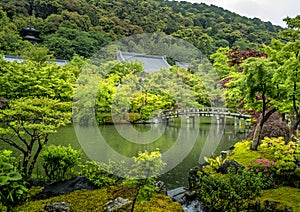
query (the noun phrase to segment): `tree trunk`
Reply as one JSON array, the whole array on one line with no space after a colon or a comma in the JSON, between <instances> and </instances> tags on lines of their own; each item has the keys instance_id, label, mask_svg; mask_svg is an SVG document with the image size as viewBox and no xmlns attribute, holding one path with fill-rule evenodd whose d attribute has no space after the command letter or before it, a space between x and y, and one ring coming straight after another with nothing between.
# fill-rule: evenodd
<instances>
[{"instance_id":1,"label":"tree trunk","mask_svg":"<svg viewBox=\"0 0 300 212\"><path fill-rule=\"evenodd\" d=\"M291 141L295 141L295 138L298 137L298 127L300 123L300 115L298 115L294 121L291 127L290 138Z\"/></svg>"},{"instance_id":2,"label":"tree trunk","mask_svg":"<svg viewBox=\"0 0 300 212\"><path fill-rule=\"evenodd\" d=\"M251 146L251 150L257 150L257 148L260 142L260 137L262 130L264 122L263 124L263 118L262 116L259 120L259 122L256 127L255 130L252 140Z\"/></svg>"},{"instance_id":3,"label":"tree trunk","mask_svg":"<svg viewBox=\"0 0 300 212\"><path fill-rule=\"evenodd\" d=\"M261 139L261 134L264 124L268 119L276 110L277 109L273 108L264 115L265 114L262 114L256 127L255 130L252 140L251 146L251 150L257 150L258 147L260 143Z\"/></svg>"}]
</instances>

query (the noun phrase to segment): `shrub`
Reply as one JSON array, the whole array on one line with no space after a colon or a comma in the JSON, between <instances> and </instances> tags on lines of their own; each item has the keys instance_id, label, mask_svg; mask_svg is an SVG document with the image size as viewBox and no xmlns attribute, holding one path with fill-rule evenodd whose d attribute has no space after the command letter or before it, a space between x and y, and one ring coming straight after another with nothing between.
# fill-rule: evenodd
<instances>
[{"instance_id":1,"label":"shrub","mask_svg":"<svg viewBox=\"0 0 300 212\"><path fill-rule=\"evenodd\" d=\"M204 159L214 171L217 171L224 161L223 160L221 156L217 156L217 158L213 153L212 156L210 158L204 157Z\"/></svg>"},{"instance_id":2,"label":"shrub","mask_svg":"<svg viewBox=\"0 0 300 212\"><path fill-rule=\"evenodd\" d=\"M258 175L254 174L250 171L245 169L239 169L237 175L234 170L230 170L227 174L222 177L218 177L202 174L204 173L200 172L199 173L200 180L198 185L195 189L196 194L202 202L206 209L210 210L231 211L242 211L248 209L248 205L249 201L254 199L259 196L260 192L263 187L263 179Z\"/></svg>"},{"instance_id":3,"label":"shrub","mask_svg":"<svg viewBox=\"0 0 300 212\"><path fill-rule=\"evenodd\" d=\"M265 189L270 188L270 187L275 185L275 181L274 179L276 172L275 162L271 160L265 159L255 159L257 160L252 160L252 161L249 165L244 168L248 170L253 174L255 175L259 175L262 178L263 182L263 188Z\"/></svg>"},{"instance_id":4,"label":"shrub","mask_svg":"<svg viewBox=\"0 0 300 212\"><path fill-rule=\"evenodd\" d=\"M95 186L99 187L111 185L115 183L116 181L120 179L120 176L126 176L125 173L128 173L128 170L125 170L124 165L123 167L124 162L117 162L111 161L110 160L108 164L102 163L98 163L94 161L88 161L83 165L81 167L81 171L83 176L87 177Z\"/></svg>"},{"instance_id":5,"label":"shrub","mask_svg":"<svg viewBox=\"0 0 300 212\"><path fill-rule=\"evenodd\" d=\"M296 162L299 157L299 152L300 145L295 142L291 141L287 143L286 143L282 137L276 138L271 138L265 137L264 141L263 139L260 146L259 144L258 150L262 152L266 155L267 155L275 161L276 161L277 171L276 173L281 183L286 184L293 186L298 186L300 180L295 173L295 171L297 167Z\"/></svg>"},{"instance_id":6,"label":"shrub","mask_svg":"<svg viewBox=\"0 0 300 212\"><path fill-rule=\"evenodd\" d=\"M43 166L46 175L50 181L54 181L63 180L72 177L74 170L74 168L80 164L82 152L74 149L69 145L68 147L67 147L59 145L60 146L50 145L42 152L41 157L42 157L44 161Z\"/></svg>"},{"instance_id":7,"label":"shrub","mask_svg":"<svg viewBox=\"0 0 300 212\"><path fill-rule=\"evenodd\" d=\"M25 182L22 177L22 176L18 171L14 165L15 161L15 158L11 156L12 152L13 151L7 150L3 150L1 151L0 152L0 211L5 211L7 208L8 210L14 205L18 204L27 198L27 194L28 190L25 186Z\"/></svg>"},{"instance_id":8,"label":"shrub","mask_svg":"<svg viewBox=\"0 0 300 212\"><path fill-rule=\"evenodd\" d=\"M158 189L154 186L155 180L159 175L163 168L166 164L163 162L161 153L160 153L158 148L156 151L150 152L146 151L142 152L139 152L137 156L133 157L134 161L131 172L131 179L130 177L127 183L137 189L137 191L133 199L131 211L134 211L136 201L143 203L147 203Z\"/></svg>"}]
</instances>

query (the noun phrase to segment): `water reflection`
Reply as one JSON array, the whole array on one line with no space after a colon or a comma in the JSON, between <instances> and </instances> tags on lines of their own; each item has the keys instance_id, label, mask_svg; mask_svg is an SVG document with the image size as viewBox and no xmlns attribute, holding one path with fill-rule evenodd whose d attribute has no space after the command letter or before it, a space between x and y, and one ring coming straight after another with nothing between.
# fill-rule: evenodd
<instances>
[{"instance_id":1,"label":"water reflection","mask_svg":"<svg viewBox=\"0 0 300 212\"><path fill-rule=\"evenodd\" d=\"M74 127L70 126L59 129L58 133L50 137L50 143L61 144L70 144L76 148L81 147L85 153L85 158L102 162L106 162L110 159L115 160L124 160L130 166L131 157L136 155L140 151L148 150L152 151L159 147L168 166L161 177L167 184L168 189L187 185L187 174L189 169L202 163L204 156L210 156L213 152L218 153L222 150L228 149L232 145L238 140L243 138L245 134L239 132L244 130L240 126L232 124L223 125L217 124L216 118L206 117L200 119L196 119L194 124L185 119L172 122L167 125L162 123L150 125L120 125L121 131L116 129L115 125L110 125L100 126L96 129L87 127L80 129L81 135L76 137ZM132 139L146 139L153 142L140 143L132 142ZM130 127L135 131L126 130ZM134 131L140 133L133 134ZM145 132L152 132L150 133L142 134ZM99 138L99 132L102 138ZM139 138L137 135L143 135ZM231 121L227 119L227 123ZM123 136L127 133L129 135Z\"/></svg>"}]
</instances>

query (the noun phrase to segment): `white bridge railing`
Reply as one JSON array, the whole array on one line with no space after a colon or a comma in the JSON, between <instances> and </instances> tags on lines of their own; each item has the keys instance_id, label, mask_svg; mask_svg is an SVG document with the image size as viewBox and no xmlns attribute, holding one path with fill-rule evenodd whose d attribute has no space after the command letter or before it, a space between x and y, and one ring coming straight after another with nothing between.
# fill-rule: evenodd
<instances>
[{"instance_id":1,"label":"white bridge railing","mask_svg":"<svg viewBox=\"0 0 300 212\"><path fill-rule=\"evenodd\" d=\"M206 108L190 108L184 109L168 110L161 113L160 116L161 119L168 119L182 117L186 116L187 117L207 116L227 117L243 119L247 119L251 117L251 115L242 113L240 112L232 112L227 108L219 108L210 107Z\"/></svg>"}]
</instances>

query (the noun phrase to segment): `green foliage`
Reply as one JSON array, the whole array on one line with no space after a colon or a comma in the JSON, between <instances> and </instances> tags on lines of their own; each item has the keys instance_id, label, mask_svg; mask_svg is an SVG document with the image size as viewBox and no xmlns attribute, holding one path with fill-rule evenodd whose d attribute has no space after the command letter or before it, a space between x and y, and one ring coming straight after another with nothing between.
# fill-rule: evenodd
<instances>
[{"instance_id":1,"label":"green foliage","mask_svg":"<svg viewBox=\"0 0 300 212\"><path fill-rule=\"evenodd\" d=\"M48 134L55 133L57 128L64 126L70 122L71 113L69 112L70 104L69 102L63 102L43 97L44 98L37 98L26 97L8 101L8 107L0 111L0 117L3 121L3 125L0 126L0 141L7 143L20 151L23 157L22 165L23 173L26 177L30 177L39 154L48 141Z\"/></svg>"},{"instance_id":2,"label":"green foliage","mask_svg":"<svg viewBox=\"0 0 300 212\"><path fill-rule=\"evenodd\" d=\"M261 203L267 200L267 201L278 202L279 204L275 206L275 211L286 211L285 207L289 207L293 211L300 211L300 207L299 203L300 199L300 190L296 188L284 186L279 187L274 189L264 190L261 193L261 197L257 198L259 199ZM263 206L262 203L261 206Z\"/></svg>"},{"instance_id":3,"label":"green foliage","mask_svg":"<svg viewBox=\"0 0 300 212\"><path fill-rule=\"evenodd\" d=\"M98 163L94 161L86 161L81 167L81 171L83 176L87 177L95 186L99 187L111 185L115 184L116 182L124 177L128 176L128 171L124 166L124 162L119 162L111 161L110 160L108 164L102 163Z\"/></svg>"},{"instance_id":4,"label":"green foliage","mask_svg":"<svg viewBox=\"0 0 300 212\"><path fill-rule=\"evenodd\" d=\"M95 53L110 42L110 38L103 32L89 32L81 31L77 29L71 28L68 26L69 28L64 27L60 27L55 34L50 34L52 35L46 37L45 42L46 46L52 51L55 52L55 57L69 60L76 54L88 58L92 57Z\"/></svg>"},{"instance_id":5,"label":"green foliage","mask_svg":"<svg viewBox=\"0 0 300 212\"><path fill-rule=\"evenodd\" d=\"M48 135L56 132L56 129L70 123L71 113L71 102L73 95L73 84L75 81L74 73L75 73L74 66L70 65L65 67L60 67L53 63L48 63L44 61L49 58L48 51L46 48L37 48L36 51L31 49L28 53L28 59L22 63L4 61L2 58L0 61L1 66L0 77L0 96L9 100L5 108L0 111L0 116L4 123L0 127L0 141L8 144L20 151L23 156L23 161L22 168L25 176L30 177L35 164L40 152L48 141Z\"/></svg>"},{"instance_id":6,"label":"green foliage","mask_svg":"<svg viewBox=\"0 0 300 212\"><path fill-rule=\"evenodd\" d=\"M137 189L137 191L134 197L131 211L134 211L136 201L143 203L147 203L156 192L156 187L154 186L155 180L166 164L162 160L162 156L158 148L156 151L150 152L146 151L137 153L139 156L133 157L134 163L131 170L131 177L127 183Z\"/></svg>"},{"instance_id":7,"label":"green foliage","mask_svg":"<svg viewBox=\"0 0 300 212\"><path fill-rule=\"evenodd\" d=\"M275 61L279 64L275 73L273 81L279 84L281 88L282 92L279 94L283 97L276 102L280 112L293 115L290 117L295 121L292 121L291 126L290 132L291 138L297 136L298 127L300 123L300 111L299 113L300 97L299 95L300 91L300 78L299 71L300 67L299 60L300 55L299 26L299 15L294 18L287 17L285 20L288 26L288 29L283 30L279 33L282 38L285 42L277 40L273 40L270 46L266 48L266 50L270 58Z\"/></svg>"},{"instance_id":8,"label":"green foliage","mask_svg":"<svg viewBox=\"0 0 300 212\"><path fill-rule=\"evenodd\" d=\"M274 161L276 161L277 170L277 174L283 181L287 182L295 177L295 171L297 167L295 163L297 158L299 158L299 150L300 146L296 143L291 141L291 142L286 143L282 137L276 138L268 138L266 137L262 142L262 143L259 147L259 151L261 151L270 156L270 158L274 159Z\"/></svg>"},{"instance_id":9,"label":"green foliage","mask_svg":"<svg viewBox=\"0 0 300 212\"><path fill-rule=\"evenodd\" d=\"M6 209L10 210L13 206L19 204L27 198L27 194L28 190L25 186L25 182L22 177L20 173L15 166L16 160L12 155L12 151L8 150L1 150L0 153L0 211L6 211Z\"/></svg>"},{"instance_id":10,"label":"green foliage","mask_svg":"<svg viewBox=\"0 0 300 212\"><path fill-rule=\"evenodd\" d=\"M236 14L215 6L209 6L205 4L195 4L184 2L153 0L132 1L124 0L112 3L109 1L98 1L76 0L70 1L58 0L54 1L36 0L31 7L28 1L22 0L18 1L1 1L0 24L1 28L0 39L0 53L9 54L17 54L31 44L27 41L23 41L19 34L19 30L28 26L29 21L33 22L33 27L41 31L44 42L38 45L46 47L53 51L56 57L64 59L70 59L75 52L81 56L89 57L111 40L115 40L119 38L135 34L161 32L179 37L190 42L206 54L210 54L221 46L245 45L254 46L259 46L263 43L268 44L272 37L276 37L278 31L282 28L273 25L269 22L263 22L257 18L251 19Z\"/></svg>"},{"instance_id":11,"label":"green foliage","mask_svg":"<svg viewBox=\"0 0 300 212\"><path fill-rule=\"evenodd\" d=\"M206 209L214 209L224 211L243 211L248 209L248 205L249 201L255 199L259 194L263 186L263 180L259 175L253 174L248 170L239 170L237 174L233 169L226 174L227 175L222 177L216 176L210 176L203 173L199 171L199 183L194 189L197 195L204 204Z\"/></svg>"},{"instance_id":12,"label":"green foliage","mask_svg":"<svg viewBox=\"0 0 300 212\"><path fill-rule=\"evenodd\" d=\"M212 156L210 158L204 157L204 159L214 171L217 171L219 167L223 164L223 160L221 156L215 156L213 153Z\"/></svg>"},{"instance_id":13,"label":"green foliage","mask_svg":"<svg viewBox=\"0 0 300 212\"><path fill-rule=\"evenodd\" d=\"M245 141L236 143L233 151L229 155L227 159L231 159L235 160L239 163L252 169L252 171L256 172L256 168L258 168L260 173L265 174L267 179L272 173L272 179L277 184L291 185L289 186L299 187L300 178L297 174L298 172L296 163L299 158L299 144L295 142L286 142L282 137L276 138L271 138L265 137L261 142L259 146L257 151L250 150L249 146L251 143L251 141ZM257 167L255 168L251 168L251 164ZM262 164L256 164L258 160ZM273 166L272 161L276 162ZM263 171L268 167L266 172ZM267 160L269 162L264 162Z\"/></svg>"},{"instance_id":14,"label":"green foliage","mask_svg":"<svg viewBox=\"0 0 300 212\"><path fill-rule=\"evenodd\" d=\"M234 160L238 162L240 164L244 166L245 166L249 165L252 161L253 159L255 160L261 158L266 158L270 160L271 158L264 155L259 151L253 151L250 149L251 143L253 141L248 140L244 140L244 141L237 142L234 146L235 147L226 158L228 160Z\"/></svg>"},{"instance_id":15,"label":"green foliage","mask_svg":"<svg viewBox=\"0 0 300 212\"><path fill-rule=\"evenodd\" d=\"M0 59L0 65L1 63L0 72L0 96L4 97L11 100L12 99L31 96L32 97L45 97L59 99L63 101L71 101L73 93L73 83L75 82L75 78L73 72L73 66L64 67L60 67L53 63L50 64L45 62L45 59L49 56L43 51L48 51L42 48L36 51L36 52L32 50L29 56L34 60L27 59L25 63L20 63L14 62L14 63Z\"/></svg>"},{"instance_id":16,"label":"green foliage","mask_svg":"<svg viewBox=\"0 0 300 212\"><path fill-rule=\"evenodd\" d=\"M74 168L78 166L80 164L81 160L81 155L82 155L81 151L76 150L71 147L70 145L67 147L59 145L60 146L50 145L41 153L41 156L43 160L43 167L45 171L45 173L48 178L50 182L68 179L74 175Z\"/></svg>"},{"instance_id":17,"label":"green foliage","mask_svg":"<svg viewBox=\"0 0 300 212\"><path fill-rule=\"evenodd\" d=\"M265 189L269 188L273 186L274 188L275 184L275 180L274 178L276 174L277 168L275 165L275 163L273 160L263 159L255 159L257 160L252 160L250 164L244 168L248 170L253 174L258 175L262 178L263 184L263 189Z\"/></svg>"}]
</instances>

